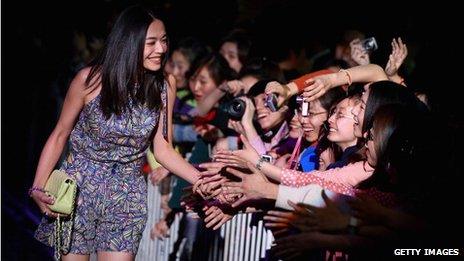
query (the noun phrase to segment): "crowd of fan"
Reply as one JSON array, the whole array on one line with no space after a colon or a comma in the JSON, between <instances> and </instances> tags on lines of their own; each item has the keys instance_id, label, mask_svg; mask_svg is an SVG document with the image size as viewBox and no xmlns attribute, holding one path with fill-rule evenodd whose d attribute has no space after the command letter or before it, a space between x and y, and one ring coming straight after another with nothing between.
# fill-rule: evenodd
<instances>
[{"instance_id":1,"label":"crowd of fan","mask_svg":"<svg viewBox=\"0 0 464 261\"><path fill-rule=\"evenodd\" d=\"M446 130L439 129L439 120L432 112L425 94L413 91L404 75L397 73L409 53L406 44L401 38L391 40L391 52L385 67L370 63L370 55L377 47L375 40L355 31L347 32L344 39L330 52L316 54L309 62L308 70L303 73L295 69L298 58L291 51L283 60L275 61L263 56L253 57L252 51L253 44L244 30L234 30L222 40L217 51L192 37L185 38L174 45L165 71L175 76L177 84L177 96L173 114L174 131L173 140L179 151L202 171L202 178L190 189L187 182L171 177L168 171L161 166L151 169L148 180L161 186L163 197L162 208L166 217L152 228L152 236L165 236L176 212L181 211L188 213L185 218L201 218L206 228L217 229L238 213L264 212L265 226L273 231L275 243L269 255L284 259L301 258L305 259L360 258L393 254L392 248L434 247L453 248L456 242L453 236L454 215L452 199L447 197L447 189L453 189L455 180L441 163L447 153L440 153L446 141Z\"/></svg>"}]
</instances>

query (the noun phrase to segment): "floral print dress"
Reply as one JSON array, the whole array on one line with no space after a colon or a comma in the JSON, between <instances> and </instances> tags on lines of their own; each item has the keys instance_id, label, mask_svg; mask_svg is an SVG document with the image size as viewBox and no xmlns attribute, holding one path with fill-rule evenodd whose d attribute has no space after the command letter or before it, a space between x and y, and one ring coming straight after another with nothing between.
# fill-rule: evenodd
<instances>
[{"instance_id":1,"label":"floral print dress","mask_svg":"<svg viewBox=\"0 0 464 261\"><path fill-rule=\"evenodd\" d=\"M154 135L153 131L157 126L161 111L151 110L145 105L138 104L129 99L129 109L119 115L114 114L107 120L103 114L100 105L100 94L85 105L70 136L70 152L60 168L77 180L78 192L76 198L76 207L73 220L66 221L72 229L69 245L69 252L77 254L88 254L98 251L130 252L135 255L144 229L147 217L147 186L145 178L142 174L142 168L146 160L145 153ZM35 235L38 240L50 246L54 246L54 220L44 217L39 226ZM165 82L161 95L162 101L165 108L167 103L167 83ZM165 109L162 110L163 117L166 121ZM164 136L168 125L164 124ZM63 231L64 236L69 231Z\"/></svg>"}]
</instances>

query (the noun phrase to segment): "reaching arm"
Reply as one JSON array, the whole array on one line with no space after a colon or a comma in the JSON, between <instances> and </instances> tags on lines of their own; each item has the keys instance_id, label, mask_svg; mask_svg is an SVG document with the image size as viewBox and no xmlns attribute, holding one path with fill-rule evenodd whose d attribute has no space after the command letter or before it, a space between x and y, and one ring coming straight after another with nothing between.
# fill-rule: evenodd
<instances>
[{"instance_id":1,"label":"reaching arm","mask_svg":"<svg viewBox=\"0 0 464 261\"><path fill-rule=\"evenodd\" d=\"M322 179L326 182L331 182L345 186L351 188L355 186L372 175L374 169L364 162L360 161L348 165L341 168L337 168L324 171L319 171L315 170L307 173L293 170L286 169L282 169L282 173L280 176L282 184L294 187L298 187L307 185L315 183L320 184L320 181L317 179Z\"/></svg>"},{"instance_id":2,"label":"reaching arm","mask_svg":"<svg viewBox=\"0 0 464 261\"><path fill-rule=\"evenodd\" d=\"M172 173L184 179L193 184L197 181L200 176L200 172L181 157L173 148L170 142L166 141L163 135L164 122L165 122L163 113L160 114L158 126L153 142L154 152L155 159L164 167ZM172 133L172 114L175 91L175 86L176 86L174 78L171 75L169 78L168 99L168 104L167 113L168 117L167 121L168 127L168 137L171 137Z\"/></svg>"},{"instance_id":3,"label":"reaching arm","mask_svg":"<svg viewBox=\"0 0 464 261\"><path fill-rule=\"evenodd\" d=\"M368 64L366 65L357 66L338 72L334 72L326 70L317 71L303 76L285 85L275 82L269 82L265 89L266 94L274 93L278 94L279 105L282 104L292 96L303 92L303 95L309 102L315 100L320 97L333 87L341 86L355 82L374 82L384 80L389 80L383 69L379 66L375 64Z\"/></svg>"},{"instance_id":4,"label":"reaching arm","mask_svg":"<svg viewBox=\"0 0 464 261\"><path fill-rule=\"evenodd\" d=\"M314 77L307 80L305 82L306 87L304 89L304 93L301 95L304 96L308 102L315 100L325 94L329 90L338 86L348 85L354 82L359 82L363 83L374 82L388 79L383 69L379 66L375 64L368 64L350 68L346 70L342 70L338 72Z\"/></svg>"}]
</instances>

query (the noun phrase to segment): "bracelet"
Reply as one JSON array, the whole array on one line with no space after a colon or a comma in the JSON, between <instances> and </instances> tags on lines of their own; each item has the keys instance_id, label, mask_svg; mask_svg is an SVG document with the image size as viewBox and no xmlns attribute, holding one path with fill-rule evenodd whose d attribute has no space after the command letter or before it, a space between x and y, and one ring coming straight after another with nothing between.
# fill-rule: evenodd
<instances>
[{"instance_id":1,"label":"bracelet","mask_svg":"<svg viewBox=\"0 0 464 261\"><path fill-rule=\"evenodd\" d=\"M348 79L348 85L352 85L352 79L351 75L348 70L344 69L340 69L339 73L340 72L344 72L346 75Z\"/></svg>"},{"instance_id":2,"label":"bracelet","mask_svg":"<svg viewBox=\"0 0 464 261\"><path fill-rule=\"evenodd\" d=\"M37 187L31 187L28 191L29 198L30 197L32 197L32 193L35 191L45 192L45 190L41 188Z\"/></svg>"}]
</instances>

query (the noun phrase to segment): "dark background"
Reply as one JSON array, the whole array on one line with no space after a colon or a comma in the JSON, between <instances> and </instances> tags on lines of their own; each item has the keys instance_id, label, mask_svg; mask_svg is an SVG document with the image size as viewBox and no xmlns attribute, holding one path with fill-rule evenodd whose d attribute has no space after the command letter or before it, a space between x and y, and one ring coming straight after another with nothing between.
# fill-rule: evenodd
<instances>
[{"instance_id":1,"label":"dark background","mask_svg":"<svg viewBox=\"0 0 464 261\"><path fill-rule=\"evenodd\" d=\"M391 38L400 36L407 42L410 54L409 63L413 69L404 72L411 87L427 91L436 112L441 115L443 122L430 124L443 124L443 128L455 127L462 128L462 96L457 94L462 87L462 67L460 34L463 14L459 14L459 9L437 1L419 6L412 6L387 1L371 2L328 2L324 5L312 2L265 0L242 1L238 0L196 1L61 1L56 3L45 1L2 3L1 25L2 41L2 80L1 84L2 162L1 166L2 202L2 260L48 260L50 252L31 238L40 216L36 207L27 196L27 189L31 186L40 152L56 121L57 107L53 99L51 85L63 71L70 62L72 33L75 29L104 37L110 28L111 22L120 10L136 2L153 3L166 9L166 27L172 43L184 36L196 36L215 47L222 36L237 24L250 29L260 52L271 53L282 43L287 42L310 47L319 44L326 45L334 42L344 29L357 29L377 38L381 48L373 56L372 61L384 66L388 58Z\"/></svg>"}]
</instances>

